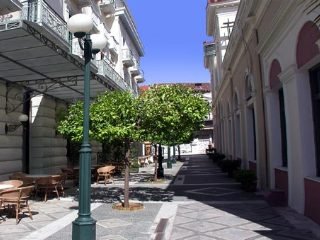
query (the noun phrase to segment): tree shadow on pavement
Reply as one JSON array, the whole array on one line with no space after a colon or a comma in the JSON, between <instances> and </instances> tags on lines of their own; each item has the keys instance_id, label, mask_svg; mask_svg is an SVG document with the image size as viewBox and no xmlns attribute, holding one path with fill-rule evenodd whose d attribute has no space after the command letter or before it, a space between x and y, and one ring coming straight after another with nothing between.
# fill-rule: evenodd
<instances>
[{"instance_id":1,"label":"tree shadow on pavement","mask_svg":"<svg viewBox=\"0 0 320 240\"><path fill-rule=\"evenodd\" d=\"M173 200L174 192L167 190L154 187L130 187L129 196L130 200L143 201L141 202L150 201L156 201L169 202ZM117 187L95 187L91 189L91 202L109 203L122 202L124 194L123 188ZM69 194L71 196L77 201L79 196L77 191Z\"/></svg>"}]
</instances>

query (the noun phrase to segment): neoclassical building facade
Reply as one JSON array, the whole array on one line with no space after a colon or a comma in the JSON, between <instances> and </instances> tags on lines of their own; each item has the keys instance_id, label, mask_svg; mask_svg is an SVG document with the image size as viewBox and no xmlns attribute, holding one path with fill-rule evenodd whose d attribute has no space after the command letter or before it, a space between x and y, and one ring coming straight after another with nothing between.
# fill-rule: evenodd
<instances>
[{"instance_id":1,"label":"neoclassical building facade","mask_svg":"<svg viewBox=\"0 0 320 240\"><path fill-rule=\"evenodd\" d=\"M214 37L212 42L205 42L205 67L211 71L211 82L214 90L213 101L215 120L215 144L219 151L231 158L241 158L243 168L251 168L257 173L259 188L273 195L274 190L283 192L284 199L290 207L310 218L320 224L320 210L318 206L320 199L320 112L319 100L320 78L320 34L318 18L320 9L318 5L310 6L311 1L283 1L269 0L263 1L241 0L239 4L231 35L223 59L219 65L219 55L221 42L215 37L215 33L219 30L212 19L217 19L216 11L223 6L225 10L234 7L235 1L225 1L209 0L207 7L207 32Z\"/></svg>"},{"instance_id":2,"label":"neoclassical building facade","mask_svg":"<svg viewBox=\"0 0 320 240\"><path fill-rule=\"evenodd\" d=\"M92 98L103 92L116 90L129 91L133 94L138 94L138 83L144 81L143 72L140 67L140 59L144 53L143 46L134 21L127 4L124 0L6 0L1 0L0 5L0 150L0 179L5 179L13 172L22 171L32 173L56 173L60 168L71 164L72 144L56 133L56 125L68 104L83 98L83 52L80 48L77 39L68 31L66 23L71 16L78 13L85 13L92 17L94 25L91 33L99 33L104 35L109 42L103 51L95 56L91 63L90 93ZM101 143L93 142L92 160L95 161L96 152L101 151ZM19 117L22 113L28 116L27 122L22 125L19 121Z\"/></svg>"}]
</instances>

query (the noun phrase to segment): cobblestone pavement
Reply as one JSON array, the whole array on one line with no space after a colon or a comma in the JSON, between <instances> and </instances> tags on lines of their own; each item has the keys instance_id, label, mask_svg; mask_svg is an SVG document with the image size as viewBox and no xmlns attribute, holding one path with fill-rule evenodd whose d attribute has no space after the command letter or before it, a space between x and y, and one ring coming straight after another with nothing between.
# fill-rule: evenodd
<instances>
[{"instance_id":1,"label":"cobblestone pavement","mask_svg":"<svg viewBox=\"0 0 320 240\"><path fill-rule=\"evenodd\" d=\"M123 178L117 176L112 184L92 184L92 203L91 208L93 218L97 220L96 228L97 240L177 240L181 239L188 240L196 239L204 240L208 239L225 240L265 240L269 239L278 240L320 240L310 232L311 227L320 236L318 225L304 217L287 208L270 208L260 195L252 193L246 193L241 190L238 183L229 178L204 155L187 156L183 163L179 162L169 169L164 165L166 178L156 183L151 182L153 170L152 164L140 169L140 173L132 175L130 181L130 200L144 203L144 210L129 212L125 212L112 209L112 204L123 200ZM52 199L45 203L38 200L32 200L30 203L33 215L33 221L26 214L21 220L16 226L14 217L7 218L4 222L0 217L0 240L67 240L71 239L72 221L77 217L78 199L77 189L70 188L62 200Z\"/></svg>"}]
</instances>

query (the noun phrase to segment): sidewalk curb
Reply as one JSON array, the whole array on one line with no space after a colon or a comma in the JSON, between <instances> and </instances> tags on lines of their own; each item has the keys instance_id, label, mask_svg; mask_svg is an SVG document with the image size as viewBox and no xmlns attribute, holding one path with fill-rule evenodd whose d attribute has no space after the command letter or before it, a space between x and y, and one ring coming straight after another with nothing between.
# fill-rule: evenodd
<instances>
[{"instance_id":1,"label":"sidewalk curb","mask_svg":"<svg viewBox=\"0 0 320 240\"><path fill-rule=\"evenodd\" d=\"M177 212L178 206L178 204L173 202L174 203L169 202L171 203L163 203L163 204L158 213L151 228L152 235L151 236L151 240L169 240L173 227L174 220Z\"/></svg>"}]
</instances>

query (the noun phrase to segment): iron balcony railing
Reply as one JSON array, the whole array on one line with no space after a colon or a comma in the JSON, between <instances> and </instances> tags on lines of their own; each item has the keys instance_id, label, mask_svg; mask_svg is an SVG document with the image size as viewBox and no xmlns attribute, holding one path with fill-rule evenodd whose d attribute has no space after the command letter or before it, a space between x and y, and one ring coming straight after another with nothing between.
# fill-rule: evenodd
<instances>
[{"instance_id":1,"label":"iron balcony railing","mask_svg":"<svg viewBox=\"0 0 320 240\"><path fill-rule=\"evenodd\" d=\"M20 20L25 20L36 23L40 25L45 26L47 30L52 31L60 38L64 41L69 44L69 33L66 22L43 0L36 0L38 1L28 2L24 2L23 4L22 13L21 15L22 19Z\"/></svg>"},{"instance_id":2,"label":"iron balcony railing","mask_svg":"<svg viewBox=\"0 0 320 240\"><path fill-rule=\"evenodd\" d=\"M133 64L134 62L133 55L130 49L122 49L123 59L124 60L128 60L132 61Z\"/></svg>"},{"instance_id":3,"label":"iron balcony railing","mask_svg":"<svg viewBox=\"0 0 320 240\"><path fill-rule=\"evenodd\" d=\"M100 4L102 5L115 4L115 0L102 0Z\"/></svg>"},{"instance_id":4,"label":"iron balcony railing","mask_svg":"<svg viewBox=\"0 0 320 240\"><path fill-rule=\"evenodd\" d=\"M130 90L130 88L124 81L124 80L114 69L106 60L100 60L96 62L99 68L100 74L101 74L109 78L110 79L122 89L125 90Z\"/></svg>"}]
</instances>

